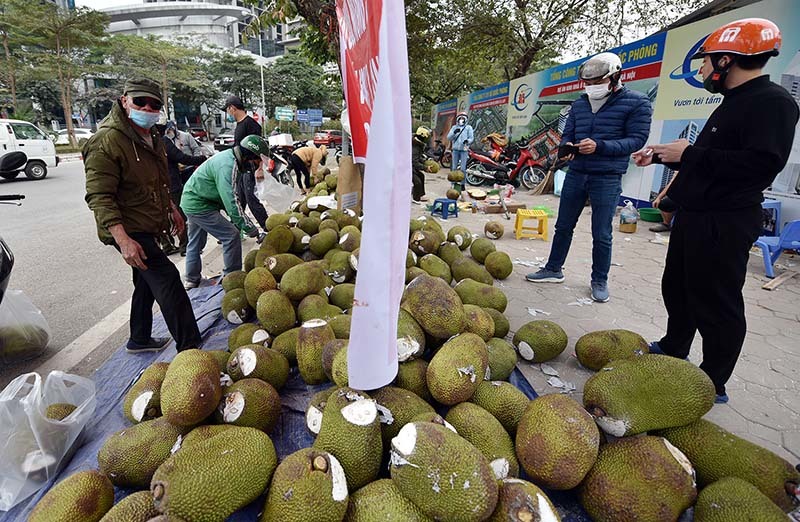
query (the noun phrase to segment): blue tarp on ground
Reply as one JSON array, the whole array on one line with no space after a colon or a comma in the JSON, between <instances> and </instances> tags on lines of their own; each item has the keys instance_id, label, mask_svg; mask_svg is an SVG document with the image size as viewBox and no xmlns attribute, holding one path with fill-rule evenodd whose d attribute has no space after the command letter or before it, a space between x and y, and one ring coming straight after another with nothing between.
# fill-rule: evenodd
<instances>
[{"instance_id":1,"label":"blue tarp on ground","mask_svg":"<svg viewBox=\"0 0 800 522\"><path fill-rule=\"evenodd\" d=\"M118 350L94 375L97 388L97 409L93 421L87 426L83 438L84 444L76 452L72 459L58 475L49 481L43 489L8 512L0 515L0 522L25 522L31 509L55 482L78 471L97 468L97 454L108 435L129 426L123 415L121 405L126 392L140 372L154 362L171 360L176 354L173 346L160 353L129 354L123 349ZM313 394L331 385L307 386L294 368L285 387L281 390L282 414L278 425L271 435L280 459L313 443L313 439L305 427L305 407ZM200 287L190 292L193 307L204 341L203 349L214 350L227 349L227 338L233 326L223 319L219 311L223 292L220 286ZM561 515L563 522L589 522L589 518L577 503L573 492L548 492ZM229 518L230 522L255 522L264 502L262 497ZM519 370L515 370L509 380L531 398L536 397L536 393ZM169 335L160 313L154 321L154 336ZM133 491L117 489L116 497L117 502Z\"/></svg>"}]
</instances>

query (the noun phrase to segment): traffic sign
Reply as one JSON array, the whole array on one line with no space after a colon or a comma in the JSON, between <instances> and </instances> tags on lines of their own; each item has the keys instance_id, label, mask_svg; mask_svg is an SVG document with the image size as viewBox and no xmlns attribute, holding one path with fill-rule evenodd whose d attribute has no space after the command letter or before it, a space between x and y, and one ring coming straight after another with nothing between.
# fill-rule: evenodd
<instances>
[{"instance_id":1,"label":"traffic sign","mask_svg":"<svg viewBox=\"0 0 800 522\"><path fill-rule=\"evenodd\" d=\"M298 109L296 115L297 122L304 123L309 121L309 110L307 109Z\"/></svg>"},{"instance_id":2,"label":"traffic sign","mask_svg":"<svg viewBox=\"0 0 800 522\"><path fill-rule=\"evenodd\" d=\"M294 110L290 107L275 107L275 118L280 121L290 121L294 120Z\"/></svg>"},{"instance_id":3,"label":"traffic sign","mask_svg":"<svg viewBox=\"0 0 800 522\"><path fill-rule=\"evenodd\" d=\"M323 113L322 109L308 109L308 120L309 124L313 127L317 127L322 126L323 120Z\"/></svg>"}]
</instances>

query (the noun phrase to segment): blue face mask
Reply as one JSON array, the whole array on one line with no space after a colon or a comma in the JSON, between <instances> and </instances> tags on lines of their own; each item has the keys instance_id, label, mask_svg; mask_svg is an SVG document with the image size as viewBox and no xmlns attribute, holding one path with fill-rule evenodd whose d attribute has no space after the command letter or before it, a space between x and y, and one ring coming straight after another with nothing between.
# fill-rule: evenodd
<instances>
[{"instance_id":1,"label":"blue face mask","mask_svg":"<svg viewBox=\"0 0 800 522\"><path fill-rule=\"evenodd\" d=\"M229 114L227 114L226 117L226 121L229 122L235 122L235 119L233 115Z\"/></svg>"},{"instance_id":2,"label":"blue face mask","mask_svg":"<svg viewBox=\"0 0 800 522\"><path fill-rule=\"evenodd\" d=\"M131 108L130 110L129 117L134 124L144 129L149 129L157 123L160 117L160 113L154 113Z\"/></svg>"}]
</instances>

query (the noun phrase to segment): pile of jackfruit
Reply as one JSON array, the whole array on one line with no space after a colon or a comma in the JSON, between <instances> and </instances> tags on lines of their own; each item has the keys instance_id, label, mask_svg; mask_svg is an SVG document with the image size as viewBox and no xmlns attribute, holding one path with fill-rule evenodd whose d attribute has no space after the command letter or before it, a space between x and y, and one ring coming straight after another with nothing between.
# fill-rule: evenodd
<instances>
[{"instance_id":1,"label":"pile of jackfruit","mask_svg":"<svg viewBox=\"0 0 800 522\"><path fill-rule=\"evenodd\" d=\"M521 521L560 522L559 510L549 498L553 491L571 490L594 521L675 521L692 506L696 522L785 521L794 504L800 473L779 456L731 434L702 418L714 404L714 387L704 372L687 361L649 353L646 341L633 331L609 330L588 333L575 342L578 362L596 372L585 384L582 405L564 393L530 399L508 381L520 358L533 364L548 361L562 354L568 345L568 334L555 322L535 319L510 334L507 296L495 282L511 275L513 261L488 238L502 236L502 225L486 225L483 238L458 225L445 232L437 220L420 218L410 221L405 288L398 319L397 346L399 371L393 384L367 392L348 387L347 352L362 221L354 212L303 208L304 203L294 211L270 216L264 242L246 257L245 270L224 277L222 315L237 326L230 332L227 351L183 350L169 363L157 363L147 368L123 399L123 412L131 426L108 437L98 454L98 470L82 471L57 484L32 511L29 521L219 522L264 495L260 521ZM280 392L294 368L308 385L334 384L313 395L306 405L305 423L315 442L279 461L272 440L282 412ZM114 487L140 490L114 505ZM59 404L52 416L69 415L69 408Z\"/></svg>"}]
</instances>

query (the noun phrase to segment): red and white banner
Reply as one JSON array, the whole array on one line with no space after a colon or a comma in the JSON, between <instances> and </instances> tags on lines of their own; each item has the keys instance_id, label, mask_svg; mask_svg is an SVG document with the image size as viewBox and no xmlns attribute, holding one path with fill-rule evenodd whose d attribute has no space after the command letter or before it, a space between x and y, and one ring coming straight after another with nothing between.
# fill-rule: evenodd
<instances>
[{"instance_id":1,"label":"red and white banner","mask_svg":"<svg viewBox=\"0 0 800 522\"><path fill-rule=\"evenodd\" d=\"M355 389L372 390L388 384L395 378L398 366L396 341L399 306L404 289L408 231L410 215L411 169L411 111L404 3L398 0L336 0L341 42L343 81L353 139L354 157L365 160L364 189L364 216L348 350L348 369L349 385ZM372 114L379 116L373 121Z\"/></svg>"}]
</instances>

